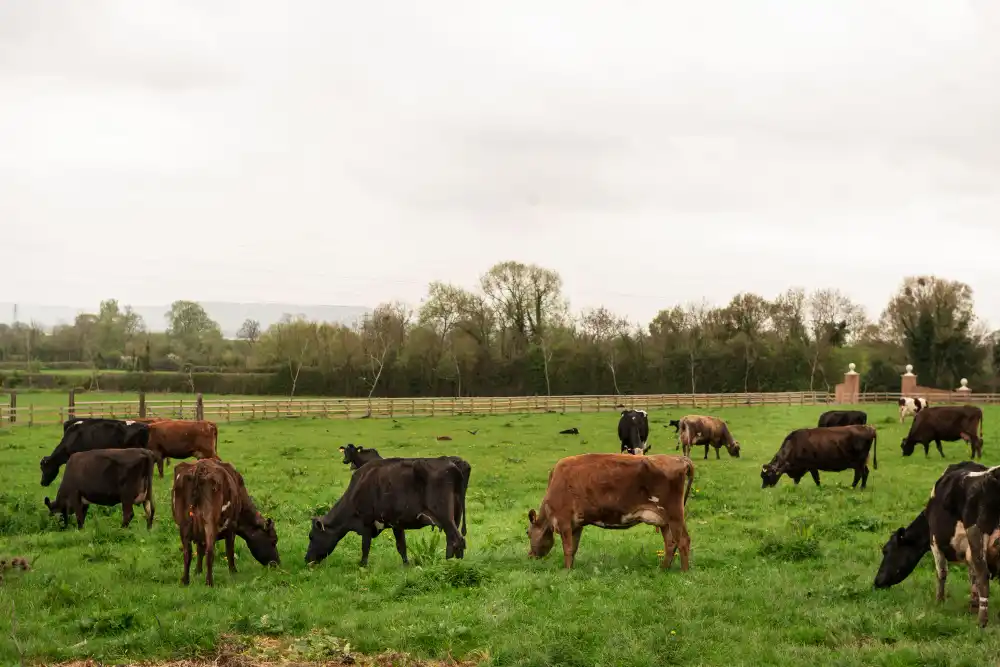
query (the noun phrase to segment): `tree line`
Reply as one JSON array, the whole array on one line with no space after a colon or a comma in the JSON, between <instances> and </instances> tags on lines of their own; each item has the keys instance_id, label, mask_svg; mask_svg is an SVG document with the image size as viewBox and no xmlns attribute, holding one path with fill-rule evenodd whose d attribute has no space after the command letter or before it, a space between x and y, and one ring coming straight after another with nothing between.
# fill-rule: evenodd
<instances>
[{"instance_id":1,"label":"tree line","mask_svg":"<svg viewBox=\"0 0 1000 667\"><path fill-rule=\"evenodd\" d=\"M649 323L633 322L604 307L572 312L557 271L509 260L489 268L473 288L433 281L416 309L398 301L381 304L353 326L308 320L291 314L265 329L253 319L244 322L235 339L227 339L199 303L183 300L172 303L165 332L150 332L141 317L112 298L101 303L97 313L80 314L73 323L47 329L35 323L0 325L0 371L6 385L64 382L98 388L304 395L386 396L683 393L832 390L851 361L857 364L865 391L897 391L905 363L913 363L922 385L953 389L964 376L975 390L995 388L1000 361L997 335L976 317L972 289L966 284L929 275L905 278L877 318L836 288L807 291L795 287L771 298L744 291L725 304L687 303L664 309ZM41 370L78 369L89 371L64 377Z\"/></svg>"}]
</instances>

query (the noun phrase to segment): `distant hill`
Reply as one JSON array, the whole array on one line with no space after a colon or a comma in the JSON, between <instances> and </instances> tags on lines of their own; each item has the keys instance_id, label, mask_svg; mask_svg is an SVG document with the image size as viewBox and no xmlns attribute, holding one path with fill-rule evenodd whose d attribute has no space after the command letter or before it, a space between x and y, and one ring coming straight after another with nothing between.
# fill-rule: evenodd
<instances>
[{"instance_id":1,"label":"distant hill","mask_svg":"<svg viewBox=\"0 0 1000 667\"><path fill-rule=\"evenodd\" d=\"M248 318L259 320L262 330L281 319L284 314L303 315L306 319L351 325L374 309L363 306L307 305L274 303L199 302L213 320L219 323L224 335L232 339L244 321ZM17 319L22 322L36 321L48 329L59 324L71 324L79 313L98 311L98 303L91 308L78 308L66 306L51 306L26 303L17 303ZM169 310L169 305L157 306L132 306L142 316L148 329L155 332L165 331L167 327L166 314ZM0 322L10 324L14 321L13 315L14 303L0 301Z\"/></svg>"}]
</instances>

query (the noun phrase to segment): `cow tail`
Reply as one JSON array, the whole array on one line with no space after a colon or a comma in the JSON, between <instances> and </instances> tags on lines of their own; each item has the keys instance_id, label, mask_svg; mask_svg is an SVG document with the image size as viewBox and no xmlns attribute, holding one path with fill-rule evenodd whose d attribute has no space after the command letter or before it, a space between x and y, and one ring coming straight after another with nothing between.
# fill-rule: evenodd
<instances>
[{"instance_id":1,"label":"cow tail","mask_svg":"<svg viewBox=\"0 0 1000 667\"><path fill-rule=\"evenodd\" d=\"M877 430L873 429L873 441L872 445L873 453L873 467L876 471L878 469L877 462Z\"/></svg>"},{"instance_id":2,"label":"cow tail","mask_svg":"<svg viewBox=\"0 0 1000 667\"><path fill-rule=\"evenodd\" d=\"M214 458L219 459L218 452L218 429L216 424L212 421L211 426Z\"/></svg>"},{"instance_id":3,"label":"cow tail","mask_svg":"<svg viewBox=\"0 0 1000 667\"><path fill-rule=\"evenodd\" d=\"M981 417L979 421L979 437L982 442L983 436L983 417L981 414Z\"/></svg>"},{"instance_id":4,"label":"cow tail","mask_svg":"<svg viewBox=\"0 0 1000 667\"><path fill-rule=\"evenodd\" d=\"M463 475L461 483L462 485L461 506L462 518L461 533L463 537L467 535L466 524L466 496L467 490L466 481Z\"/></svg>"},{"instance_id":5,"label":"cow tail","mask_svg":"<svg viewBox=\"0 0 1000 667\"><path fill-rule=\"evenodd\" d=\"M686 466L687 486L685 492L683 503L685 506L691 490L693 484L694 472L694 468L693 463L689 458L686 462Z\"/></svg>"}]
</instances>

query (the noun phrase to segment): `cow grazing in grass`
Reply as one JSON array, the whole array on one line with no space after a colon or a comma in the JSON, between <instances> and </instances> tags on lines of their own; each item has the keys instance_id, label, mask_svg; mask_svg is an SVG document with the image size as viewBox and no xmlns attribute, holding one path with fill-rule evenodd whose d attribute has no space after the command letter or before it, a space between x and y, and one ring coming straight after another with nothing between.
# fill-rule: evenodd
<instances>
[{"instance_id":1,"label":"cow grazing in grass","mask_svg":"<svg viewBox=\"0 0 1000 667\"><path fill-rule=\"evenodd\" d=\"M690 456L691 449L695 446L704 445L705 449L704 459L708 458L710 445L715 448L717 459L721 458L719 449L725 446L730 456L739 458L741 449L740 443L734 439L726 423L717 417L697 415L687 415L680 420L680 443L683 448L683 456Z\"/></svg>"},{"instance_id":2,"label":"cow grazing in grass","mask_svg":"<svg viewBox=\"0 0 1000 667\"><path fill-rule=\"evenodd\" d=\"M982 441L983 411L977 406L967 405L963 406L941 406L924 408L914 417L907 435L901 440L901 448L904 456L912 455L917 444L924 445L925 457L929 455L930 442L934 441L941 457L944 457L942 441L952 441L965 440L970 444L971 459L982 458L983 439Z\"/></svg>"},{"instance_id":3,"label":"cow grazing in grass","mask_svg":"<svg viewBox=\"0 0 1000 667\"><path fill-rule=\"evenodd\" d=\"M200 420L160 420L149 424L149 448L161 455L161 460L158 464L158 472L162 479L164 460L194 457L200 459L211 458L218 459L217 449L218 431L215 422Z\"/></svg>"},{"instance_id":4,"label":"cow grazing in grass","mask_svg":"<svg viewBox=\"0 0 1000 667\"><path fill-rule=\"evenodd\" d=\"M203 558L207 556L206 571L206 585L213 586L213 569L216 541L225 539L226 555L230 572L235 573L235 537L242 538L257 561L263 565L281 564L276 546L278 539L272 520L263 518L248 494L242 475L230 464L216 459L205 458L193 463L180 463L175 467L172 500L173 518L179 529L184 561L182 583L188 586L193 542L197 545L198 559L195 574L201 574Z\"/></svg>"},{"instance_id":5,"label":"cow grazing in grass","mask_svg":"<svg viewBox=\"0 0 1000 667\"><path fill-rule=\"evenodd\" d=\"M537 513L533 508L528 513L529 557L544 558L554 546L554 533L560 534L564 555L564 567L572 568L584 526L590 525L611 529L626 529L642 523L660 528L663 537L665 553L661 567L669 568L679 548L683 572L689 568L690 541L685 522L685 505L693 482L694 466L689 457L660 455L637 457L625 454L590 453L566 457L557 462L549 475L547 488Z\"/></svg>"},{"instance_id":6,"label":"cow grazing in grass","mask_svg":"<svg viewBox=\"0 0 1000 667\"><path fill-rule=\"evenodd\" d=\"M111 419L92 419L83 418L67 420L63 426L64 432L61 440L49 456L45 456L40 460L41 478L41 486L48 486L58 477L60 468L75 453L99 449L147 448L149 438L149 429L147 425L131 421L122 421Z\"/></svg>"},{"instance_id":7,"label":"cow grazing in grass","mask_svg":"<svg viewBox=\"0 0 1000 667\"><path fill-rule=\"evenodd\" d=\"M340 451L344 454L343 463L350 466L351 470L356 470L370 461L382 458L377 449L367 449L363 446L357 447L352 444L349 444L344 447L339 447Z\"/></svg>"},{"instance_id":8,"label":"cow grazing in grass","mask_svg":"<svg viewBox=\"0 0 1000 667\"><path fill-rule=\"evenodd\" d=\"M82 529L90 504L110 506L121 504L123 510L122 527L128 527L134 516L133 505L142 505L147 519L147 529L151 528L155 513L152 473L156 455L148 450L140 448L122 449L95 449L74 453L69 458L54 502L45 496L44 501L51 514L60 513L65 528L70 511L76 516L78 529Z\"/></svg>"},{"instance_id":9,"label":"cow grazing in grass","mask_svg":"<svg viewBox=\"0 0 1000 667\"><path fill-rule=\"evenodd\" d=\"M787 435L779 449L769 463L764 465L761 470L762 488L774 487L783 473L787 475L797 484L806 473L810 473L818 487L820 484L819 471L837 472L854 469L852 488L856 488L859 481L864 490L869 476L868 458L871 453L874 468L877 469L877 434L873 426L867 425L861 426L846 426L795 429Z\"/></svg>"},{"instance_id":10,"label":"cow grazing in grass","mask_svg":"<svg viewBox=\"0 0 1000 667\"><path fill-rule=\"evenodd\" d=\"M937 578L936 601L944 601L949 562L967 564L970 587L969 611L978 612L980 627L984 627L988 620L989 579L1000 575L1000 467L988 468L971 460L948 466L934 485L926 506L908 527L897 529L883 547L883 558L874 582L875 588L887 588L904 580L913 571L927 550L933 553Z\"/></svg>"},{"instance_id":11,"label":"cow grazing in grass","mask_svg":"<svg viewBox=\"0 0 1000 667\"><path fill-rule=\"evenodd\" d=\"M899 420L902 424L905 416L913 415L914 416L929 406L927 399L922 397L902 397L898 399L899 413Z\"/></svg>"},{"instance_id":12,"label":"cow grazing in grass","mask_svg":"<svg viewBox=\"0 0 1000 667\"><path fill-rule=\"evenodd\" d=\"M854 410L831 410L821 414L818 421L818 427L850 426L851 425L867 425L867 415L864 411Z\"/></svg>"},{"instance_id":13,"label":"cow grazing in grass","mask_svg":"<svg viewBox=\"0 0 1000 667\"><path fill-rule=\"evenodd\" d=\"M644 454L652 447L647 445L649 434L648 417L646 411L626 409L622 411L618 426L618 435L621 442L621 453L636 454Z\"/></svg>"},{"instance_id":14,"label":"cow grazing in grass","mask_svg":"<svg viewBox=\"0 0 1000 667\"><path fill-rule=\"evenodd\" d=\"M393 531L397 550L404 564L408 564L405 536L405 531L431 526L439 527L446 534L446 558L463 558L466 543L458 527L459 518L464 518L464 493L466 483L461 470L450 457L433 458L389 458L370 461L355 471L345 492L325 516L313 518L305 560L306 564L319 563L328 556L347 533L354 532L361 535L362 541L360 566L366 567L372 539L388 528Z\"/></svg>"}]
</instances>

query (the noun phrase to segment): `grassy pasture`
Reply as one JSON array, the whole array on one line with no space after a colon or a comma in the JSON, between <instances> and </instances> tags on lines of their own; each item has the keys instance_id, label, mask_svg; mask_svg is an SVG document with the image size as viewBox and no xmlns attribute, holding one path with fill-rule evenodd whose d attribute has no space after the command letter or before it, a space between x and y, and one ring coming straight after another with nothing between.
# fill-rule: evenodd
<instances>
[{"instance_id":1,"label":"grassy pasture","mask_svg":"<svg viewBox=\"0 0 1000 667\"><path fill-rule=\"evenodd\" d=\"M261 511L275 519L283 565L275 572L261 568L238 540L238 574L229 575L219 547L215 589L205 588L203 575L182 588L179 540L170 516L168 479L154 478L158 516L151 532L146 532L140 509L130 529L120 529L120 508L93 508L83 531L60 530L41 502L45 494L54 497L61 476L50 488L40 488L38 462L59 440L57 427L0 431L0 556L24 555L33 559L34 571L10 575L0 589L0 664L17 664L20 658L14 636L28 660L50 662L85 657L111 661L209 656L226 636L300 638L301 656L335 655L344 642L365 655L393 649L428 658L463 657L498 665L982 665L983 657L1000 652L1000 618L982 633L966 610L967 578L963 569L953 568L947 602L935 605L933 565L929 554L909 579L885 593L870 589L888 533L915 517L944 466L969 457L965 443L945 443L945 456L901 458L899 442L909 424L899 426L894 405L864 407L879 430L878 463L865 492L850 490L852 473L823 474L820 489L807 476L797 488L785 477L775 489L761 490L759 472L791 428L814 425L822 407L720 409L743 446L742 459L695 452L696 476L688 513L693 565L688 573L657 568L662 539L645 525L624 532L586 528L573 572L563 571L560 543L544 561L527 560L526 511L539 504L551 466L562 456L589 451L617 451L616 414L516 415L398 420L281 420L221 426L219 452L242 472ZM389 531L373 541L369 569L359 570L360 538L350 534L318 568L303 565L310 517L326 511L346 487L350 475L336 447L347 442L378 447L383 455L462 455L474 466L468 496L468 548L464 562L445 561L442 536L427 529L407 534L413 568L402 567ZM652 412L652 453L674 453L674 431L662 426L688 410ZM997 463L1000 408L985 407L985 464ZM556 435L570 425L580 428L580 436Z\"/></svg>"}]
</instances>

